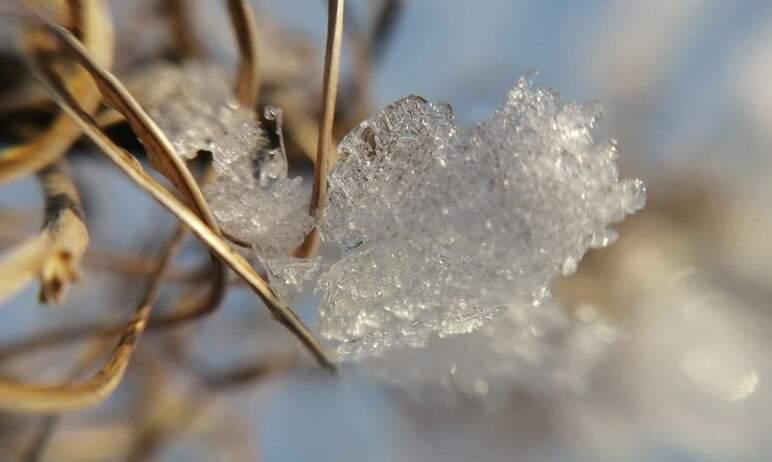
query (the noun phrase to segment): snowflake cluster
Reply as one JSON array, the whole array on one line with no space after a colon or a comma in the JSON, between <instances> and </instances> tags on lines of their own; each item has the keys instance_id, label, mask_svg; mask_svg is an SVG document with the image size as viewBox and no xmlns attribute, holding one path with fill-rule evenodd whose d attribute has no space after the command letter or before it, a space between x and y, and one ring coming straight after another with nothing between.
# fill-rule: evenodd
<instances>
[{"instance_id":1,"label":"snowflake cluster","mask_svg":"<svg viewBox=\"0 0 772 462\"><path fill-rule=\"evenodd\" d=\"M321 310L322 335L340 343L339 353L350 358L379 356L396 347L423 347L433 339L472 333L515 306L540 305L549 298L549 283L556 275L572 273L588 248L607 246L617 235L609 226L644 206L645 189L639 180L620 180L616 164L617 152L614 142L595 143L590 132L601 112L597 105L565 104L554 91L536 88L526 79L521 79L500 107L486 120L467 130L455 125L450 107L411 96L395 102L353 130L340 144L340 159L330 174L327 202L319 221L323 237L343 248L344 256L321 277L319 285L324 295Z\"/></svg>"},{"instance_id":2,"label":"snowflake cluster","mask_svg":"<svg viewBox=\"0 0 772 462\"><path fill-rule=\"evenodd\" d=\"M162 67L145 75L159 83L142 97L151 115L168 134L181 155L191 159L201 150L212 152L216 176L203 190L225 234L251 246L278 297L286 301L306 281L318 277L317 286L322 293L320 325L322 335L335 342L344 359L360 359L374 374L419 394L436 384L466 396L505 396L515 385L542 391L549 388L582 389L587 372L617 335L614 326L584 310L578 317L551 300L549 286L556 276L573 274L587 249L607 246L617 238L611 225L644 206L645 189L639 180L620 180L616 164L617 152L614 142L596 143L591 133L601 111L597 105L564 103L559 95L521 78L492 116L470 128L456 126L450 106L410 96L392 104L348 133L339 146L339 159L329 175L327 197L317 221L324 240L337 245L343 253L337 261L301 260L290 256L314 224L300 178L290 178L284 149L268 149L263 130L250 111L233 104L228 80L218 68L191 63L183 67Z\"/></svg>"},{"instance_id":3,"label":"snowflake cluster","mask_svg":"<svg viewBox=\"0 0 772 462\"><path fill-rule=\"evenodd\" d=\"M284 268L287 262L270 262L271 258L287 255L302 242L303 238L313 225L313 220L308 214L308 195L302 187L302 177L289 178L287 160L283 149L268 149L263 130L251 108L240 107L234 100L231 85L232 80L221 68L214 65L192 62L180 66L160 65L142 74L143 82L135 82L138 88L144 89L138 96L150 115L168 136L178 154L191 160L204 150L211 153L216 176L203 189L212 210L225 234L251 246L267 267ZM272 109L268 115L274 118L280 116Z\"/></svg>"}]
</instances>

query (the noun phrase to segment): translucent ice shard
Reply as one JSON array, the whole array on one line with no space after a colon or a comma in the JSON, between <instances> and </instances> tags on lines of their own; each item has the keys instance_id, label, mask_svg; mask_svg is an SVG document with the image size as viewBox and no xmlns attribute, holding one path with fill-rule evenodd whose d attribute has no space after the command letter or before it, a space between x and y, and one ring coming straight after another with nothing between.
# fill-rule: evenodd
<instances>
[{"instance_id":1,"label":"translucent ice shard","mask_svg":"<svg viewBox=\"0 0 772 462\"><path fill-rule=\"evenodd\" d=\"M305 282L313 279L319 271L320 267L318 259L305 259L283 256L271 258L261 258L260 261L266 270L269 282L272 289L279 299L288 304L294 295L302 291Z\"/></svg>"},{"instance_id":2,"label":"translucent ice shard","mask_svg":"<svg viewBox=\"0 0 772 462\"><path fill-rule=\"evenodd\" d=\"M144 69L137 79L130 79L130 89L135 90L138 100L168 137L179 155L188 159L196 157L199 151L208 151L220 157L231 158L241 153L254 150L261 142L262 132L250 109L238 107L233 98L230 77L223 69L215 65L197 62L189 62L182 65L160 64Z\"/></svg>"},{"instance_id":3,"label":"translucent ice shard","mask_svg":"<svg viewBox=\"0 0 772 462\"><path fill-rule=\"evenodd\" d=\"M411 96L395 102L354 129L339 145L339 160L329 176L327 202L319 221L324 239L340 245L345 255L321 277L319 287L324 292L320 326L323 335L340 343L340 352L351 357L382 355L388 348L426 345L433 338L467 334L480 329L514 303L538 307L548 302L550 281L558 275L572 273L588 248L609 245L615 233L608 226L644 206L645 190L640 180L620 180L616 164L617 151L613 142L595 143L590 132L601 112L597 105L565 104L557 93L535 87L522 78L491 117L468 129L455 126L450 107Z\"/></svg>"},{"instance_id":4,"label":"translucent ice shard","mask_svg":"<svg viewBox=\"0 0 772 462\"><path fill-rule=\"evenodd\" d=\"M302 188L302 177L289 178L287 160L283 149L269 149L262 129L251 108L240 107L234 102L231 85L233 80L218 66L192 62L179 66L168 64L156 66L143 73L140 79L132 82L139 91L137 96L150 115L170 139L179 155L189 159L193 158L201 151L211 152L216 177L204 187L204 193L217 220L225 233L254 249L258 256L265 258L289 254L301 241L313 224L313 220L308 214L308 195ZM280 111L271 107L265 118L280 118Z\"/></svg>"},{"instance_id":5,"label":"translucent ice shard","mask_svg":"<svg viewBox=\"0 0 772 462\"><path fill-rule=\"evenodd\" d=\"M203 189L216 217L225 232L251 245L260 258L270 258L288 255L303 242L304 237L314 224L314 220L308 213L309 196L302 186L302 177L289 178L287 158L283 149L267 149L261 138L258 148L251 152L237 152L230 149L223 154L216 150L212 155L217 177Z\"/></svg>"}]
</instances>

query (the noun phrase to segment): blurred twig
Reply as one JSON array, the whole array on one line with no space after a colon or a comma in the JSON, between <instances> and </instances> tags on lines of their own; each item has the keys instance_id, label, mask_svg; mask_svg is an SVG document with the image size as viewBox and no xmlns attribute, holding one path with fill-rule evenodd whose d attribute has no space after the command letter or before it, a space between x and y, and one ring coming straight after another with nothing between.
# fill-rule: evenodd
<instances>
[{"instance_id":1,"label":"blurred twig","mask_svg":"<svg viewBox=\"0 0 772 462\"><path fill-rule=\"evenodd\" d=\"M77 190L61 165L53 165L42 170L38 176L44 193L45 205L44 223L42 231L36 236L28 239L13 249L7 257L0 262L0 301L22 288L35 277L39 278L41 284L39 299L44 303L59 302L63 297L69 283L77 279L79 272L78 268L88 243L88 232L83 219L83 214Z\"/></svg>"},{"instance_id":2,"label":"blurred twig","mask_svg":"<svg viewBox=\"0 0 772 462\"><path fill-rule=\"evenodd\" d=\"M237 82L235 88L236 97L240 104L248 108L254 108L258 100L260 83L260 68L258 64L257 45L257 27L251 7L245 0L228 0L228 10L236 37L240 58L237 73Z\"/></svg>"},{"instance_id":3,"label":"blurred twig","mask_svg":"<svg viewBox=\"0 0 772 462\"><path fill-rule=\"evenodd\" d=\"M42 417L38 427L29 444L22 453L19 459L22 462L35 462L41 460L47 445L57 426L61 420L61 415L47 415ZM68 380L75 380L87 370L104 352L108 337L95 337L83 350L81 356L69 375Z\"/></svg>"},{"instance_id":4,"label":"blurred twig","mask_svg":"<svg viewBox=\"0 0 772 462\"><path fill-rule=\"evenodd\" d=\"M61 158L69 148L81 135L81 129L65 114L59 114L50 127L31 140L23 144L0 150L0 182L6 182L35 172ZM113 46L111 22L102 0L80 0L68 2L79 20L73 27L83 36L84 45L93 55L95 62L107 67L111 64L113 55ZM81 68L77 68L67 73L66 83L75 95L85 111L91 114L97 109L101 98L96 87L86 71ZM59 56L56 49L38 24L33 24L25 35L24 45L28 52L38 54L45 53L47 61L56 61Z\"/></svg>"},{"instance_id":5,"label":"blurred twig","mask_svg":"<svg viewBox=\"0 0 772 462\"><path fill-rule=\"evenodd\" d=\"M172 237L164 247L156 270L150 277L141 300L130 323L125 329L107 364L88 380L82 383L59 385L39 385L0 380L0 408L19 411L38 412L48 412L79 408L100 402L114 390L122 377L139 337L145 329L153 305L162 285L161 277L178 247L185 230L179 225Z\"/></svg>"},{"instance_id":6,"label":"blurred twig","mask_svg":"<svg viewBox=\"0 0 772 462\"><path fill-rule=\"evenodd\" d=\"M156 125L145 115L143 119L144 112L119 83L117 79L90 59L87 51L66 31L50 24L49 31L73 52L98 80L100 87L105 93L105 99L127 113L129 122L148 137L140 136L147 150L156 152L158 160L156 167L168 176L173 183L180 184L182 191L190 189L192 205L204 216L206 223L144 171L139 163L126 152L117 146L100 130L91 116L80 108L77 102L52 72L43 67L45 84L58 104L74 118L89 137L136 183L186 224L190 230L206 244L211 251L246 281L281 323L307 347L321 365L331 371L337 370L334 363L329 359L314 336L290 308L278 300L265 280L257 274L248 262L239 254L218 234L216 225L210 226L209 222L214 221L198 188L191 188L196 183L189 184L186 175L180 176L187 168L176 170L182 160L173 155L173 149Z\"/></svg>"},{"instance_id":7,"label":"blurred twig","mask_svg":"<svg viewBox=\"0 0 772 462\"><path fill-rule=\"evenodd\" d=\"M188 1L182 0L163 0L162 4L163 12L167 15L174 40L174 44L179 54L187 58L195 59L201 57L203 53L203 47L196 35L192 29L192 22L190 6Z\"/></svg>"}]
</instances>

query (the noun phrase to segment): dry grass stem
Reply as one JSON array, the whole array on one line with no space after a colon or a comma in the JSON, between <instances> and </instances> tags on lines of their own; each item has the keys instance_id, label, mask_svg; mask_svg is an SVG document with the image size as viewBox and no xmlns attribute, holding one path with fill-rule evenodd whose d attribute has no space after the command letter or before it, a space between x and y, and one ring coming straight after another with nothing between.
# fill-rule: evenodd
<instances>
[{"instance_id":1,"label":"dry grass stem","mask_svg":"<svg viewBox=\"0 0 772 462\"><path fill-rule=\"evenodd\" d=\"M44 83L58 104L76 120L86 134L137 184L182 221L215 254L237 274L246 281L253 290L263 301L276 318L281 323L306 346L321 365L331 371L335 371L336 367L323 350L314 336L290 308L278 300L264 279L257 274L251 266L241 255L234 251L224 239L206 223L144 171L139 163L125 151L116 145L100 130L91 116L80 108L77 102L52 72L48 71L42 77ZM87 53L73 37L61 28L50 26L56 36L65 40L94 71L96 64L88 58ZM101 69L93 74L99 76L109 73ZM109 75L111 83L117 83L117 79Z\"/></svg>"},{"instance_id":2,"label":"dry grass stem","mask_svg":"<svg viewBox=\"0 0 772 462\"><path fill-rule=\"evenodd\" d=\"M0 263L0 302L23 288L35 278L40 280L39 300L43 303L57 303L62 300L70 283L78 280L80 264L87 247L89 238L77 190L61 165L56 164L42 170L38 175L43 192L45 203L44 225L42 231L37 235L26 240L12 249Z\"/></svg>"},{"instance_id":3,"label":"dry grass stem","mask_svg":"<svg viewBox=\"0 0 772 462\"><path fill-rule=\"evenodd\" d=\"M336 157L333 146L333 130L340 66L341 49L343 30L344 0L328 0L328 22L323 81L322 111L317 140L317 152L314 173L314 179L310 204L310 213L313 217L323 202L326 191L328 171ZM296 254L302 257L307 257L315 253L319 243L319 235L316 226L308 235Z\"/></svg>"},{"instance_id":4,"label":"dry grass stem","mask_svg":"<svg viewBox=\"0 0 772 462\"><path fill-rule=\"evenodd\" d=\"M67 51L72 53L78 62L90 75L97 84L105 103L119 112L126 120L145 148L150 164L170 181L184 196L186 201L215 233L220 231L211 213L195 180L184 161L176 154L170 142L159 128L115 76L95 61L85 47L71 34L64 29L54 25L45 25L49 32ZM43 63L37 62L38 66L43 70ZM77 102L77 95L74 95Z\"/></svg>"},{"instance_id":5,"label":"dry grass stem","mask_svg":"<svg viewBox=\"0 0 772 462\"><path fill-rule=\"evenodd\" d=\"M159 292L162 283L161 276L166 269L179 245L185 229L179 226L170 240L164 247L155 272L150 276L141 301L137 307L133 318L125 329L108 362L93 376L84 382L60 385L42 385L22 383L8 380L0 380L0 409L16 411L49 413L81 408L98 403L106 399L117 386L123 375L139 338L144 331L154 302Z\"/></svg>"},{"instance_id":6,"label":"dry grass stem","mask_svg":"<svg viewBox=\"0 0 772 462\"><path fill-rule=\"evenodd\" d=\"M254 108L258 102L260 82L260 68L258 63L257 38L257 26L251 6L244 0L228 0L228 11L232 23L239 52L239 60L235 90L237 101L246 108Z\"/></svg>"},{"instance_id":7,"label":"dry grass stem","mask_svg":"<svg viewBox=\"0 0 772 462\"><path fill-rule=\"evenodd\" d=\"M25 143L0 150L0 183L26 176L39 170L61 158L81 135L81 129L65 114L60 114L54 120L50 127ZM110 66L113 58L113 34L111 22L103 0L82 0L70 2L73 10L79 12L76 16L79 20L72 28L82 35L84 45L93 57L94 61L103 66ZM76 66L65 78L67 86L76 96L85 111L91 114L98 108L101 98L97 88L84 69ZM48 60L53 58L50 41L36 23L26 32L23 43L28 52L38 54L47 49Z\"/></svg>"},{"instance_id":8,"label":"dry grass stem","mask_svg":"<svg viewBox=\"0 0 772 462\"><path fill-rule=\"evenodd\" d=\"M44 453L53 434L61 420L61 415L47 415L42 417L40 422L28 445L22 452L19 458L19 462L36 462L42 459ZM105 351L109 337L95 337L84 347L78 360L68 376L68 380L75 380L81 375L87 372L91 366Z\"/></svg>"},{"instance_id":9,"label":"dry grass stem","mask_svg":"<svg viewBox=\"0 0 772 462\"><path fill-rule=\"evenodd\" d=\"M187 0L163 0L162 7L169 21L174 41L174 45L178 53L183 56L190 59L195 59L203 55L203 47L196 35L192 29L192 23L191 12Z\"/></svg>"}]
</instances>

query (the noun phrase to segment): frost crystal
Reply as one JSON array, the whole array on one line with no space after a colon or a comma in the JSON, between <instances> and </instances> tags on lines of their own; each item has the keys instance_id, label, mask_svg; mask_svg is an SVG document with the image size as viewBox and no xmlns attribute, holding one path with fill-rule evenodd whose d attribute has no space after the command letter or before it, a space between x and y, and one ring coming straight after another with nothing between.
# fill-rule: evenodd
<instances>
[{"instance_id":1,"label":"frost crystal","mask_svg":"<svg viewBox=\"0 0 772 462\"><path fill-rule=\"evenodd\" d=\"M204 191L211 203L216 217L225 231L243 241L250 243L269 271L271 264L264 259L286 255L303 242L304 237L315 222L308 213L308 194L303 190L301 177L288 178L288 163L283 146L276 149L268 149L263 145L255 152L232 155L220 155L215 150L213 159L218 176ZM266 110L266 119L277 119L280 139L281 114L278 109L269 106ZM273 266L281 267L286 264L277 260ZM296 285L290 280L288 285Z\"/></svg>"},{"instance_id":2,"label":"frost crystal","mask_svg":"<svg viewBox=\"0 0 772 462\"><path fill-rule=\"evenodd\" d=\"M302 187L302 177L288 178L286 157L281 150L262 149L255 153L232 159L214 158L217 177L203 190L218 221L225 232L251 245L260 257L270 257L287 255L302 242L305 235L313 225L313 220L308 214L308 195Z\"/></svg>"},{"instance_id":3,"label":"frost crystal","mask_svg":"<svg viewBox=\"0 0 772 462\"><path fill-rule=\"evenodd\" d=\"M513 304L493 322L487 323L473 333L442 338L432 337L423 348L398 347L385 355L368 358L365 364L368 370L386 382L404 390L421 403L436 402L453 404L463 397L466 401L484 402L485 406L493 409L507 401L514 391L525 391L533 395L556 393L582 393L587 385L587 377L596 364L606 356L609 347L617 338L617 328L601 317L589 306L580 307L574 316L552 300L535 309L531 304Z\"/></svg>"},{"instance_id":4,"label":"frost crystal","mask_svg":"<svg viewBox=\"0 0 772 462\"><path fill-rule=\"evenodd\" d=\"M204 193L217 220L226 234L252 247L259 256L265 258L287 254L302 242L304 236L313 225L313 220L308 214L308 196L302 188L302 177L288 178L288 163L283 149L268 149L262 129L251 108L242 108L234 103L231 85L233 80L218 67L200 63L188 63L182 66L160 65L143 74L140 81L134 81L137 87L145 89L137 95L152 117L169 137L177 152L185 158L194 158L200 150L210 151L217 176L204 188ZM269 108L266 114L268 119L280 117L280 110Z\"/></svg>"},{"instance_id":5,"label":"frost crystal","mask_svg":"<svg viewBox=\"0 0 772 462\"><path fill-rule=\"evenodd\" d=\"M230 161L260 147L262 143L262 132L250 109L238 107L233 98L230 76L221 68L214 65L196 62L189 62L181 66L166 64L155 65L141 73L139 78L132 81L131 87L139 89L137 96L152 118L169 138L178 154L189 159L195 158L200 150L209 151L216 157Z\"/></svg>"},{"instance_id":6,"label":"frost crystal","mask_svg":"<svg viewBox=\"0 0 772 462\"><path fill-rule=\"evenodd\" d=\"M555 92L536 88L522 78L490 118L469 129L456 127L448 105L433 104L413 95L396 102L354 129L340 144L338 162L329 176L327 202L319 222L323 237L342 246L345 255L322 276L318 285L324 292L321 320L322 335L341 343L340 353L354 357L382 354L386 348L404 346L421 347L435 336L442 337L473 332L485 325L485 321L522 304L540 305L549 298L549 283L556 275L572 273L588 248L606 246L615 239L615 232L606 226L643 207L645 190L640 180L618 180L615 143L595 144L590 132L601 111L597 105L564 104Z\"/></svg>"},{"instance_id":7,"label":"frost crystal","mask_svg":"<svg viewBox=\"0 0 772 462\"><path fill-rule=\"evenodd\" d=\"M304 283L315 277L320 268L318 259L304 259L292 257L275 257L268 259L259 259L266 270L270 286L278 298L286 303L290 301L293 295L302 291Z\"/></svg>"}]
</instances>

